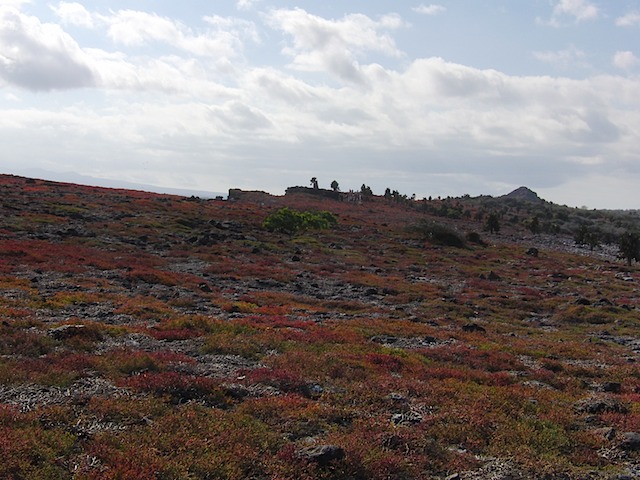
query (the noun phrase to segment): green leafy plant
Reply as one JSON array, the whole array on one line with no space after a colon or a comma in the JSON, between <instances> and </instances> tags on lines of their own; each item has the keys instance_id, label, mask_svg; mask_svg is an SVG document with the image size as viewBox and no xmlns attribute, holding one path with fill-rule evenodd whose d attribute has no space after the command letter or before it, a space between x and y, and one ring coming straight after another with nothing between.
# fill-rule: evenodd
<instances>
[{"instance_id":1,"label":"green leafy plant","mask_svg":"<svg viewBox=\"0 0 640 480\"><path fill-rule=\"evenodd\" d=\"M620 236L618 244L620 253L620 256L626 260L628 265L631 265L632 261L638 261L640 258L640 236L635 232L625 232Z\"/></svg>"},{"instance_id":2,"label":"green leafy plant","mask_svg":"<svg viewBox=\"0 0 640 480\"><path fill-rule=\"evenodd\" d=\"M313 212L307 211L301 212L286 207L280 209L266 218L263 223L263 227L268 230L281 233L292 234L309 229L327 229L331 228L337 224L337 218L331 213L327 211Z\"/></svg>"},{"instance_id":3,"label":"green leafy plant","mask_svg":"<svg viewBox=\"0 0 640 480\"><path fill-rule=\"evenodd\" d=\"M408 228L410 232L420 235L424 240L434 244L462 248L466 246L465 239L453 228L441 223L427 220L424 220Z\"/></svg>"}]
</instances>

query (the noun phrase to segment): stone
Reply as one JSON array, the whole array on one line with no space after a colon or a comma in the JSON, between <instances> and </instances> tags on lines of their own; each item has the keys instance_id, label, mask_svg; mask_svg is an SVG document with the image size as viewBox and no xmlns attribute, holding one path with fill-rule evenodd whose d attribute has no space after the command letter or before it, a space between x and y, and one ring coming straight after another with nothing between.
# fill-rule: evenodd
<instances>
[{"instance_id":1,"label":"stone","mask_svg":"<svg viewBox=\"0 0 640 480\"><path fill-rule=\"evenodd\" d=\"M617 382L607 381L609 382L605 382L601 385L601 389L603 392L616 393L620 393L622 387L621 383Z\"/></svg>"},{"instance_id":2,"label":"stone","mask_svg":"<svg viewBox=\"0 0 640 480\"><path fill-rule=\"evenodd\" d=\"M622 413L628 413L628 408L616 399L602 396L594 396L579 401L574 405L574 409L579 413L596 414L600 414L605 412Z\"/></svg>"},{"instance_id":3,"label":"stone","mask_svg":"<svg viewBox=\"0 0 640 480\"><path fill-rule=\"evenodd\" d=\"M67 324L69 325L64 325L50 329L48 332L49 335L58 340L69 338L75 336L80 335L85 332L86 326L81 324Z\"/></svg>"},{"instance_id":4,"label":"stone","mask_svg":"<svg viewBox=\"0 0 640 480\"><path fill-rule=\"evenodd\" d=\"M603 427L601 428L597 428L593 430L592 429L593 434L604 439L608 441L612 441L616 436L616 430L612 427Z\"/></svg>"},{"instance_id":5,"label":"stone","mask_svg":"<svg viewBox=\"0 0 640 480\"><path fill-rule=\"evenodd\" d=\"M399 341L398 337L391 336L389 335L376 335L369 339L373 342L385 345L394 344Z\"/></svg>"},{"instance_id":6,"label":"stone","mask_svg":"<svg viewBox=\"0 0 640 480\"><path fill-rule=\"evenodd\" d=\"M493 271L491 271L488 276L488 280L493 281L500 281L501 279L501 277Z\"/></svg>"},{"instance_id":7,"label":"stone","mask_svg":"<svg viewBox=\"0 0 640 480\"><path fill-rule=\"evenodd\" d=\"M622 450L629 451L640 451L640 433L636 432L624 432L620 437L620 443L619 445Z\"/></svg>"},{"instance_id":8,"label":"stone","mask_svg":"<svg viewBox=\"0 0 640 480\"><path fill-rule=\"evenodd\" d=\"M526 254L534 257L538 257L539 255L539 250L533 246L526 251Z\"/></svg>"},{"instance_id":9,"label":"stone","mask_svg":"<svg viewBox=\"0 0 640 480\"><path fill-rule=\"evenodd\" d=\"M473 332L486 333L486 329L483 327L475 323L471 323L462 326L462 330L466 332Z\"/></svg>"},{"instance_id":10,"label":"stone","mask_svg":"<svg viewBox=\"0 0 640 480\"><path fill-rule=\"evenodd\" d=\"M342 447L334 445L319 445L317 446L309 447L298 450L297 455L298 458L319 464L319 465L324 466L335 460L342 460L345 456L345 452Z\"/></svg>"},{"instance_id":11,"label":"stone","mask_svg":"<svg viewBox=\"0 0 640 480\"><path fill-rule=\"evenodd\" d=\"M601 298L601 299L594 303L593 306L605 307L609 307L614 306L613 302L606 298Z\"/></svg>"},{"instance_id":12,"label":"stone","mask_svg":"<svg viewBox=\"0 0 640 480\"><path fill-rule=\"evenodd\" d=\"M391 418L391 422L395 425L414 425L422 422L423 418L421 414L417 412L409 411L411 412L399 413L393 414Z\"/></svg>"},{"instance_id":13,"label":"stone","mask_svg":"<svg viewBox=\"0 0 640 480\"><path fill-rule=\"evenodd\" d=\"M403 403L407 402L407 398L403 395L399 393L395 392L392 392L386 397L395 402L399 402Z\"/></svg>"}]
</instances>

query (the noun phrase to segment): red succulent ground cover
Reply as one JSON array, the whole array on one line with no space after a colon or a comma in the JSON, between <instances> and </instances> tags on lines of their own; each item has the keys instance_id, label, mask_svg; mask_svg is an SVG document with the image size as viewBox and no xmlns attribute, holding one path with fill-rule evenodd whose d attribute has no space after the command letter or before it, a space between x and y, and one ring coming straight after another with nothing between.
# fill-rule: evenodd
<instances>
[{"instance_id":1,"label":"red succulent ground cover","mask_svg":"<svg viewBox=\"0 0 640 480\"><path fill-rule=\"evenodd\" d=\"M533 257L516 226L502 235L488 235L473 213L447 224L461 233L482 232L482 240L458 249L433 242L407 227L438 219L408 203L392 203L378 196L356 204L302 194L221 201L95 188L0 175L0 479L64 479L442 479L517 478L574 479L633 478L640 473L640 353L637 269L604 255L579 254L550 244ZM282 207L311 212L329 211L339 220L334 228L286 235L263 229L264 218Z\"/></svg>"}]
</instances>

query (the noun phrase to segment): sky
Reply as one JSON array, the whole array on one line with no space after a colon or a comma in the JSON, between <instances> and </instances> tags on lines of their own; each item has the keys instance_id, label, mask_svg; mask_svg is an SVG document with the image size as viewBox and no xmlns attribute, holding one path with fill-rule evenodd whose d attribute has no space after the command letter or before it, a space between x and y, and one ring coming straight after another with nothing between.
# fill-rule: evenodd
<instances>
[{"instance_id":1,"label":"sky","mask_svg":"<svg viewBox=\"0 0 640 480\"><path fill-rule=\"evenodd\" d=\"M365 0L343 1L220 0L215 2L160 0L58 2L0 0L0 173L55 179L88 178L211 192L226 192L233 187L282 195L288 186L309 184L314 176L325 189L336 179L343 191L368 185L378 195L388 188L415 197L503 195L523 184L554 203L587 208L639 209L640 201L640 0L442 0L438 2Z\"/></svg>"}]
</instances>

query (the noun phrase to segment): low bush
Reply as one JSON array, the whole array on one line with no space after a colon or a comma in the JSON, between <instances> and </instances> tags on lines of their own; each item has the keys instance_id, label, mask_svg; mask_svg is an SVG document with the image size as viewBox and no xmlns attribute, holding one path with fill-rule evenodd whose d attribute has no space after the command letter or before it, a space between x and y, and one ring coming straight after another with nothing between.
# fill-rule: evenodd
<instances>
[{"instance_id":1,"label":"low bush","mask_svg":"<svg viewBox=\"0 0 640 480\"><path fill-rule=\"evenodd\" d=\"M185 375L175 372L145 372L141 374L129 377L124 383L127 387L140 391L152 393L161 396L168 396L172 403L178 404L193 400L203 402L208 405L221 406L226 405L226 400L223 392L216 381L207 377L198 377L189 375Z\"/></svg>"},{"instance_id":2,"label":"low bush","mask_svg":"<svg viewBox=\"0 0 640 480\"><path fill-rule=\"evenodd\" d=\"M263 223L263 227L270 231L291 234L310 229L329 229L337 224L337 219L333 214L327 211L313 212L307 211L303 212L290 209L285 207L268 216Z\"/></svg>"},{"instance_id":3,"label":"low bush","mask_svg":"<svg viewBox=\"0 0 640 480\"><path fill-rule=\"evenodd\" d=\"M483 246L486 246L486 243L477 232L473 231L471 231L466 233L465 237L468 242Z\"/></svg>"},{"instance_id":4,"label":"low bush","mask_svg":"<svg viewBox=\"0 0 640 480\"><path fill-rule=\"evenodd\" d=\"M436 222L424 220L409 227L410 232L421 236L424 240L437 245L450 246L460 248L464 248L466 245L465 239L454 229L446 225Z\"/></svg>"}]
</instances>

